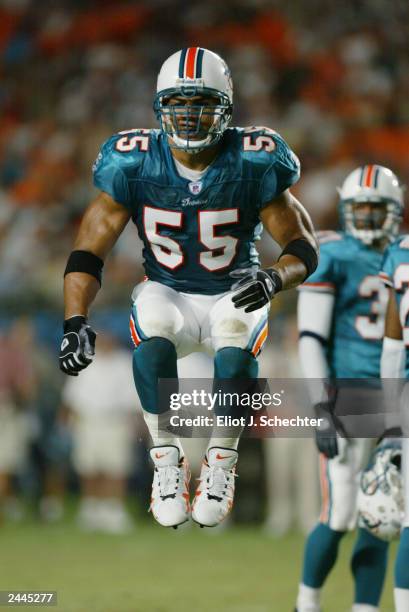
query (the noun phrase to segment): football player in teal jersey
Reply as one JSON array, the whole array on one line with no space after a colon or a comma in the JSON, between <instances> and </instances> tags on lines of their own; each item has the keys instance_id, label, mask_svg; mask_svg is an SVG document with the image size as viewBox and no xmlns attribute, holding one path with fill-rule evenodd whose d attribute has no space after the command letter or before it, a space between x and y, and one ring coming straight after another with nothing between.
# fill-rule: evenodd
<instances>
[{"instance_id":1,"label":"football player in teal jersey","mask_svg":"<svg viewBox=\"0 0 409 612\"><path fill-rule=\"evenodd\" d=\"M380 362L387 297L387 292L379 277L384 250L390 242L396 238L403 209L403 194L397 178L389 169L378 165L368 165L356 169L347 176L340 190L340 215L344 228L343 232L323 232L320 238L320 262L317 269L300 288L298 311L300 338L300 356L304 374L308 378L337 380L342 379L371 379L374 385L380 377ZM320 612L321 589L336 561L340 540L347 531L355 527L360 473L366 464L376 440L362 438L346 439L340 422L334 413L335 403L323 385L315 385L310 387L316 414L324 420L324 426L316 431L316 440L319 452L322 496L322 511L317 525L308 537L305 548L303 571L297 602L297 612ZM387 544L364 529L359 529L351 563L355 584L354 612L376 612L378 608L386 568Z\"/></svg>"},{"instance_id":2,"label":"football player in teal jersey","mask_svg":"<svg viewBox=\"0 0 409 612\"><path fill-rule=\"evenodd\" d=\"M168 431L163 407L159 405L158 379L177 379L177 359L199 349L213 353L216 390L227 379L256 379L258 370L257 357L266 338L269 302L279 290L295 287L316 269L317 247L308 214L288 190L299 178L299 160L275 131L267 128L230 128L233 100L232 80L226 63L215 53L195 46L179 51L166 60L159 73L154 108L161 127L155 130L134 129L115 134L102 147L94 165L94 183L101 192L86 212L65 272L65 318L60 360L62 371L73 376L91 363L96 336L87 321L89 308L99 288L104 259L131 218L144 245L143 252L147 280L135 287L130 327L135 346L133 361L135 383L153 442L151 457L155 465L151 509L159 524L176 527L191 517L201 525L215 526L226 516L233 504L235 468L240 427L224 436L211 436L192 509L189 500L189 470L180 439ZM255 244L263 225L283 250L278 261L266 269L261 269Z\"/></svg>"},{"instance_id":3,"label":"football player in teal jersey","mask_svg":"<svg viewBox=\"0 0 409 612\"><path fill-rule=\"evenodd\" d=\"M404 503L404 512L398 552L395 562L395 584L394 595L396 612L406 612L409 608L409 400L409 386L408 382L409 378L409 235L402 237L387 249L382 266L381 277L389 291L381 365L381 374L383 379L401 379L403 386L397 380L397 386L401 388L402 393L400 398L393 388L388 391L392 412L400 411L400 421L403 433L402 444L402 472Z\"/></svg>"}]
</instances>

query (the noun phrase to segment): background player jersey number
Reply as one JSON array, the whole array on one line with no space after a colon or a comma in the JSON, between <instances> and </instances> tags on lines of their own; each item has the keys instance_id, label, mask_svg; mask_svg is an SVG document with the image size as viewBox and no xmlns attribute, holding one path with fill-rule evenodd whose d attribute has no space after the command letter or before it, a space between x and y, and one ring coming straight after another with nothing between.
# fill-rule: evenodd
<instances>
[{"instance_id":1,"label":"background player jersey number","mask_svg":"<svg viewBox=\"0 0 409 612\"><path fill-rule=\"evenodd\" d=\"M378 276L370 276L364 278L358 287L359 296L368 299L372 299L370 314L357 316L355 322L355 326L358 332L364 339L373 340L379 340L383 338L384 330L384 323L387 303L388 301L388 291Z\"/></svg>"},{"instance_id":2,"label":"background player jersey number","mask_svg":"<svg viewBox=\"0 0 409 612\"><path fill-rule=\"evenodd\" d=\"M399 316L402 327L404 344L407 348L409 345L409 264L400 264L397 268L394 274L394 286L396 291L403 293L399 306Z\"/></svg>"},{"instance_id":3,"label":"background player jersey number","mask_svg":"<svg viewBox=\"0 0 409 612\"><path fill-rule=\"evenodd\" d=\"M220 236L215 236L215 228L220 225L238 223L238 209L226 209L217 211L199 211L198 216L199 240L208 250L200 252L198 263L211 272L220 270L230 265L236 253L238 239L228 235ZM183 221L183 213L145 206L144 211L144 225L145 233L155 257L158 262L168 268L175 270L184 263L184 256L181 246L176 240L160 233L160 226L171 227L177 229L182 227Z\"/></svg>"}]
</instances>

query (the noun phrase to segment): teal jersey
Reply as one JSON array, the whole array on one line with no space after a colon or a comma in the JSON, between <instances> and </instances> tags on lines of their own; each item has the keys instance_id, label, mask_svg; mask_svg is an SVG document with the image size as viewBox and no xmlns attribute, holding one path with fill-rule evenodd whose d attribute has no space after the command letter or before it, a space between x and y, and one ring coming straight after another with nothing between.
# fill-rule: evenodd
<instances>
[{"instance_id":1,"label":"teal jersey","mask_svg":"<svg viewBox=\"0 0 409 612\"><path fill-rule=\"evenodd\" d=\"M409 235L401 237L386 250L382 264L380 276L385 285L394 289L398 306L400 321L402 328L403 338L406 350L405 375L409 380Z\"/></svg>"},{"instance_id":2,"label":"teal jersey","mask_svg":"<svg viewBox=\"0 0 409 612\"><path fill-rule=\"evenodd\" d=\"M380 360L386 308L388 296L387 291L380 279L379 274L383 257L382 253L367 246L362 242L348 234L335 232L320 232L318 236L320 240L320 261L317 269L301 287L306 289L334 294L335 298L331 332L326 349L331 376L337 378L380 378Z\"/></svg>"},{"instance_id":3,"label":"teal jersey","mask_svg":"<svg viewBox=\"0 0 409 612\"><path fill-rule=\"evenodd\" d=\"M143 250L145 273L148 278L183 292L206 294L218 294L229 290L233 281L228 274L234 269L260 265L255 243L261 234L260 212L265 205L299 179L299 161L278 133L266 128L229 128L223 134L219 153L200 180L191 181L179 175L166 137L158 130L132 130L114 135L104 143L93 167L95 186L107 193L130 212L144 246Z\"/></svg>"}]
</instances>

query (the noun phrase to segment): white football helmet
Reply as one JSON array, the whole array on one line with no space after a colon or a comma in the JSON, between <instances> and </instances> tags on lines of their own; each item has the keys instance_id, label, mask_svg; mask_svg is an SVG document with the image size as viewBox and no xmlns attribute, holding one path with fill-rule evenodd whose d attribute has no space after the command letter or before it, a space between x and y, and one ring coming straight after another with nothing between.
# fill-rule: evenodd
<instances>
[{"instance_id":1,"label":"white football helmet","mask_svg":"<svg viewBox=\"0 0 409 612\"><path fill-rule=\"evenodd\" d=\"M358 497L358 525L382 540L389 541L399 538L404 510L404 503L401 470L401 441L389 439L384 441L375 449L369 465L362 475Z\"/></svg>"},{"instance_id":2,"label":"white football helmet","mask_svg":"<svg viewBox=\"0 0 409 612\"><path fill-rule=\"evenodd\" d=\"M396 175L388 168L378 165L367 165L355 169L346 178L342 186L338 191L340 196L340 214L346 232L359 239L366 244L371 244L375 241L387 238L390 242L397 236L403 213L403 190ZM358 204L370 203L372 210L368 213L359 211Z\"/></svg>"},{"instance_id":3,"label":"white football helmet","mask_svg":"<svg viewBox=\"0 0 409 612\"><path fill-rule=\"evenodd\" d=\"M229 68L222 58L211 51L198 47L191 47L176 52L165 61L160 70L157 83L157 92L154 102L154 111L160 122L162 131L170 137L172 147L195 153L215 144L221 137L231 119L233 107L233 88ZM200 96L203 100L198 99L196 105L194 97ZM187 104L189 98L193 98L193 104Z\"/></svg>"}]
</instances>

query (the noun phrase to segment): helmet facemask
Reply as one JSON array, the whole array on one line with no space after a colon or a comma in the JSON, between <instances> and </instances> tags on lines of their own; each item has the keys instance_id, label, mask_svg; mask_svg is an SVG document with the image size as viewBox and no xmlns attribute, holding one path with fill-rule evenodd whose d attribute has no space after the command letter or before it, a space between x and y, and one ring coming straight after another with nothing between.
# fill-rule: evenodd
<instances>
[{"instance_id":1,"label":"helmet facemask","mask_svg":"<svg viewBox=\"0 0 409 612\"><path fill-rule=\"evenodd\" d=\"M346 200L340 202L340 210L345 230L349 234L360 240L367 245L372 245L377 242L386 241L391 242L397 237L402 217L401 207L398 203L381 199L362 199L360 200ZM370 211L363 210L365 206L369 205L371 209Z\"/></svg>"},{"instance_id":2,"label":"helmet facemask","mask_svg":"<svg viewBox=\"0 0 409 612\"><path fill-rule=\"evenodd\" d=\"M188 87L181 87L161 91L156 95L154 103L154 111L160 122L162 131L170 138L170 147L183 150L191 154L195 154L217 143L230 122L232 113L232 105L227 95L222 92L208 88ZM189 99L193 99L193 103L188 103Z\"/></svg>"},{"instance_id":3,"label":"helmet facemask","mask_svg":"<svg viewBox=\"0 0 409 612\"><path fill-rule=\"evenodd\" d=\"M347 233L362 241L365 245L372 245L382 249L387 241L393 241L398 235L400 223L402 219L404 206L403 195L403 189L396 175L388 168L375 164L369 164L355 169L346 177L342 185L338 190L340 197L339 206L341 220Z\"/></svg>"}]
</instances>

